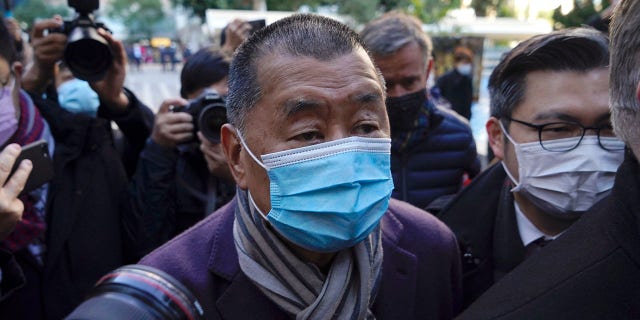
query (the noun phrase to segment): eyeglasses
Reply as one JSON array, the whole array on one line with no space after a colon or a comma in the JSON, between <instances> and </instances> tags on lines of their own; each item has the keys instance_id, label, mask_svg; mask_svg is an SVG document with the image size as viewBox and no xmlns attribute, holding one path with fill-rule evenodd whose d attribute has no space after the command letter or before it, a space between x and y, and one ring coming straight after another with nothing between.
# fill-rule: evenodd
<instances>
[{"instance_id":1,"label":"eyeglasses","mask_svg":"<svg viewBox=\"0 0 640 320\"><path fill-rule=\"evenodd\" d=\"M598 127L586 127L578 123L566 122L559 122L547 123L538 125L515 119L509 117L505 119L536 129L538 132L538 138L542 148L548 151L559 152L565 152L575 149L581 142L587 130L591 130L595 131L600 147L609 151L616 151L624 149L624 144L603 142L603 138L615 138L613 127L610 125L606 125ZM560 144L552 143L554 140L570 138L574 138L579 137L573 145L569 144Z\"/></svg>"}]
</instances>

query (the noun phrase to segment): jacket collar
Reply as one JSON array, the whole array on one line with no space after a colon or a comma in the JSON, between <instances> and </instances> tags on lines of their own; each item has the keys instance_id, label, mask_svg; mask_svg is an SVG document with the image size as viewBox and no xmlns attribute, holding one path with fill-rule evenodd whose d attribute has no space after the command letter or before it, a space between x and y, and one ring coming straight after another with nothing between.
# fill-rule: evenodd
<instances>
[{"instance_id":1,"label":"jacket collar","mask_svg":"<svg viewBox=\"0 0 640 320\"><path fill-rule=\"evenodd\" d=\"M237 199L233 198L230 203L217 213L223 215L214 232L211 252L208 261L208 270L229 282L224 294L220 294L216 306L225 319L271 319L288 318L288 316L273 303L244 275L239 266L238 257L233 237L233 227ZM383 231L382 239L384 252L383 265L383 277L376 301L373 310L378 318L411 318L414 308L413 304L417 281L417 259L414 254L402 248L399 244L404 227L401 221L395 217L394 208L399 202L392 198L390 208L383 217L381 224ZM403 288L403 290L390 290L394 288ZM387 296L385 292L394 293Z\"/></svg>"}]
</instances>

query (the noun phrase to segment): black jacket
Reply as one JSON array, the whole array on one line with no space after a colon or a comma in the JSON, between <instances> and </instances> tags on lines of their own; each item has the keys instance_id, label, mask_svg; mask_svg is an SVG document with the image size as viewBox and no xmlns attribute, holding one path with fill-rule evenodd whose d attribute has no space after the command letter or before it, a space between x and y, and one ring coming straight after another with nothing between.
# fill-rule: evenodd
<instances>
[{"instance_id":1,"label":"black jacket","mask_svg":"<svg viewBox=\"0 0 640 320\"><path fill-rule=\"evenodd\" d=\"M132 179L129 191L129 200L131 204L132 215L144 221L144 239L137 242L138 250L145 253L149 252L193 225L232 199L235 194L235 183L226 181L210 174L202 153L196 144L183 145L178 148L167 148L159 145L149 139L139 158L137 169ZM216 202L214 208L207 213L208 191L208 184L214 186L216 191Z\"/></svg>"},{"instance_id":2,"label":"black jacket","mask_svg":"<svg viewBox=\"0 0 640 320\"><path fill-rule=\"evenodd\" d=\"M567 230L563 235L552 242L530 259L528 259L492 287L458 318L479 320L486 319L640 319L640 165L630 154L619 168L611 196L597 204Z\"/></svg>"},{"instance_id":3,"label":"black jacket","mask_svg":"<svg viewBox=\"0 0 640 320\"><path fill-rule=\"evenodd\" d=\"M468 76L463 75L455 69L452 69L444 74L436 80L436 85L440 90L441 95L448 101L449 101L453 110L467 119L471 119L471 108L473 100L473 90L472 79Z\"/></svg>"},{"instance_id":4,"label":"black jacket","mask_svg":"<svg viewBox=\"0 0 640 320\"><path fill-rule=\"evenodd\" d=\"M49 125L55 141L55 150L53 155L55 176L49 185L46 207L46 221L47 227L45 236L46 252L43 265L37 264L26 248L14 255L26 277L27 283L0 303L0 319L61 319L83 300L96 281L107 272L126 263L133 263L140 257L140 253L130 249L135 241L139 223L130 217L123 217L126 189L128 182L127 170L131 172L134 168L126 168L125 163L131 164L143 146L153 127L153 112L137 100L133 94L127 91L130 102L128 111L124 114L111 114L103 106L99 107L97 119L71 113L59 107L55 101L32 95L34 102ZM115 149L110 119L115 121L127 140L125 158Z\"/></svg>"},{"instance_id":5,"label":"black jacket","mask_svg":"<svg viewBox=\"0 0 640 320\"><path fill-rule=\"evenodd\" d=\"M459 243L463 268L463 306L466 307L497 281L523 261L525 256L525 249L519 234L515 213L513 194L509 191L512 187L501 164L497 163L479 175L465 188L441 211L438 217L450 227L455 234Z\"/></svg>"}]
</instances>

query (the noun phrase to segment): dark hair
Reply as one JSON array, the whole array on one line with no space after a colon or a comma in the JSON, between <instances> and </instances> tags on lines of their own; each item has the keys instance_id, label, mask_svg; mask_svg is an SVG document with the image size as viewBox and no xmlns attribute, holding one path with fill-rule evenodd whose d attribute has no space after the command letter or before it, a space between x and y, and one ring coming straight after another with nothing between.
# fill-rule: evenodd
<instances>
[{"instance_id":1,"label":"dark hair","mask_svg":"<svg viewBox=\"0 0 640 320\"><path fill-rule=\"evenodd\" d=\"M571 71L586 72L594 69L608 66L609 59L608 38L603 33L591 28L571 28L552 32L548 34L535 36L522 42L503 56L500 62L493 71L490 77L488 86L490 95L491 115L497 118L509 118L516 107L523 101L526 87L525 79L528 74L537 71Z\"/></svg>"},{"instance_id":2,"label":"dark hair","mask_svg":"<svg viewBox=\"0 0 640 320\"><path fill-rule=\"evenodd\" d=\"M468 48L463 46L459 46L454 49L454 62L468 61L472 61L473 59L473 52Z\"/></svg>"},{"instance_id":3,"label":"dark hair","mask_svg":"<svg viewBox=\"0 0 640 320\"><path fill-rule=\"evenodd\" d=\"M208 87L222 80L228 76L231 58L221 51L211 47L200 49L200 50L188 58L181 72L181 86L180 93L183 98L200 89Z\"/></svg>"},{"instance_id":4,"label":"dark hair","mask_svg":"<svg viewBox=\"0 0 640 320\"><path fill-rule=\"evenodd\" d=\"M246 113L258 103L264 93L261 86L257 79L258 66L269 62L261 59L270 54L276 54L294 57L310 57L323 61L328 61L352 52L364 46L357 34L347 26L333 19L312 14L295 14L282 19L259 30L247 39L237 50L230 68L229 79L229 94L227 98L227 116L231 124L243 131Z\"/></svg>"},{"instance_id":5,"label":"dark hair","mask_svg":"<svg viewBox=\"0 0 640 320\"><path fill-rule=\"evenodd\" d=\"M18 53L15 47L15 41L14 37L10 34L8 29L4 18L0 16L0 56L6 60L11 67L11 64L19 59Z\"/></svg>"}]
</instances>

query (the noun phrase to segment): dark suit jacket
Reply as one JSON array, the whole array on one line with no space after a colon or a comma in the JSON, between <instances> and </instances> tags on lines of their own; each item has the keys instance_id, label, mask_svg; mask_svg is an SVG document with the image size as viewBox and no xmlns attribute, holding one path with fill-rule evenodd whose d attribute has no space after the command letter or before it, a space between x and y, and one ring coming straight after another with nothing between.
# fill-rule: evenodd
<instances>
[{"instance_id":1,"label":"dark suit jacket","mask_svg":"<svg viewBox=\"0 0 640 320\"><path fill-rule=\"evenodd\" d=\"M99 108L97 118L89 118L83 115L72 114L58 106L56 101L43 99L39 96L31 96L49 125L55 141L55 150L53 155L55 176L49 184L46 207L46 232L45 236L46 252L43 265L38 263L26 248L14 254L26 279L26 284L0 303L0 319L61 319L86 297L87 293L101 276L119 266L137 261L141 255L128 249L136 239L134 222L125 228L123 209L128 182L126 162L114 147L110 119L116 122L128 141L133 163L153 127L153 112L128 93L130 100L129 110L123 114L109 114L105 108Z\"/></svg>"},{"instance_id":2,"label":"dark suit jacket","mask_svg":"<svg viewBox=\"0 0 640 320\"><path fill-rule=\"evenodd\" d=\"M498 280L524 260L525 250L520 237L515 216L513 194L509 191L512 187L501 164L498 163L487 169L480 175L472 180L471 184L461 191L440 213L438 217L453 230L458 240L462 256L464 307L469 305Z\"/></svg>"},{"instance_id":3,"label":"dark suit jacket","mask_svg":"<svg viewBox=\"0 0 640 320\"><path fill-rule=\"evenodd\" d=\"M636 159L629 155L619 169L611 196L595 206L575 223L560 237L549 244L544 249L528 259L497 283L464 312L458 319L640 319L640 168Z\"/></svg>"},{"instance_id":4,"label":"dark suit jacket","mask_svg":"<svg viewBox=\"0 0 640 320\"><path fill-rule=\"evenodd\" d=\"M425 212L406 203L392 199L388 210L382 220L384 257L382 271L382 281L373 310L377 319L450 319L458 312L460 303L460 268L455 238L446 226ZM158 268L170 274L189 288L198 298L204 309L206 319L289 319L290 317L267 298L244 274L240 269L232 232L236 198L192 228L183 233L144 258L140 263Z\"/></svg>"}]
</instances>

